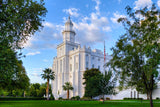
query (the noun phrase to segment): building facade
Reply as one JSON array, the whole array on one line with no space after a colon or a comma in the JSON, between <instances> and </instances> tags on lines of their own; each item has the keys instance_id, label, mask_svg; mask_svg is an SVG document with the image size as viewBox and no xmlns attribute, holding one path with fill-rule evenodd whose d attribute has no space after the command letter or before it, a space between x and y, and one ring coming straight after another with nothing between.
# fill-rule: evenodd
<instances>
[{"instance_id":1,"label":"building facade","mask_svg":"<svg viewBox=\"0 0 160 107\"><path fill-rule=\"evenodd\" d=\"M53 60L53 66L52 68L55 73L55 79L56 80L52 81L52 92L55 98L57 99L60 97L66 98L67 94L67 92L63 90L62 86L63 86L65 82L70 82L72 85L74 89L73 91L70 91L70 97L77 96L83 97L84 93L84 88L83 81L84 83L83 76L84 71L85 73L86 68L90 69L93 68L97 68L101 71L103 72L104 66L103 68L104 62L104 56L102 51L97 49L91 50L91 48L90 47L86 48L85 46L81 47L81 45L77 43L75 43L75 39L76 35L75 31L73 29L73 24L69 17L66 23L65 24L65 28L62 33L63 37L63 42L57 46L57 55ZM108 56L107 54L106 59Z\"/></svg>"}]
</instances>

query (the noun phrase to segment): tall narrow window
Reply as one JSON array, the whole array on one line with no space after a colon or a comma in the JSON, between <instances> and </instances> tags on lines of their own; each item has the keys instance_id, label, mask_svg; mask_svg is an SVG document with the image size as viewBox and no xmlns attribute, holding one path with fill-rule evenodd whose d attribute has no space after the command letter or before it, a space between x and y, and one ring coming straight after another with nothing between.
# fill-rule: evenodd
<instances>
[{"instance_id":1,"label":"tall narrow window","mask_svg":"<svg viewBox=\"0 0 160 107\"><path fill-rule=\"evenodd\" d=\"M88 62L86 62L86 68L88 68Z\"/></svg>"},{"instance_id":2,"label":"tall narrow window","mask_svg":"<svg viewBox=\"0 0 160 107\"><path fill-rule=\"evenodd\" d=\"M94 64L92 64L92 68L94 68Z\"/></svg>"},{"instance_id":3,"label":"tall narrow window","mask_svg":"<svg viewBox=\"0 0 160 107\"><path fill-rule=\"evenodd\" d=\"M100 66L98 66L99 71L100 70Z\"/></svg>"},{"instance_id":4,"label":"tall narrow window","mask_svg":"<svg viewBox=\"0 0 160 107\"><path fill-rule=\"evenodd\" d=\"M70 64L70 71L72 71L72 64Z\"/></svg>"},{"instance_id":5,"label":"tall narrow window","mask_svg":"<svg viewBox=\"0 0 160 107\"><path fill-rule=\"evenodd\" d=\"M62 60L60 60L60 72L62 72Z\"/></svg>"}]
</instances>

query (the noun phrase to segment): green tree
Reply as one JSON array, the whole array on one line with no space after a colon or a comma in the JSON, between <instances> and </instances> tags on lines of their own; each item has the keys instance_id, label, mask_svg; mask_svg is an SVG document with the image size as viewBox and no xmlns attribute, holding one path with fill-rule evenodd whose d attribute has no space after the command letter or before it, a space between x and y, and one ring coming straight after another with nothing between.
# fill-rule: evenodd
<instances>
[{"instance_id":1,"label":"green tree","mask_svg":"<svg viewBox=\"0 0 160 107\"><path fill-rule=\"evenodd\" d=\"M7 84L7 86L5 86L5 90L6 88L9 92L10 91L11 96L12 95L12 91L14 90L18 91L17 90L21 92L23 91L23 94L28 87L29 89L29 78L26 73L25 69L21 60L18 61L17 59L16 62L17 60L16 65L17 66L15 70L13 71L15 71L13 75L12 73L12 76L8 79L9 81L10 82L5 84ZM4 84L5 82L2 83Z\"/></svg>"},{"instance_id":2,"label":"green tree","mask_svg":"<svg viewBox=\"0 0 160 107\"><path fill-rule=\"evenodd\" d=\"M73 90L74 89L71 84L70 82L66 82L62 87L63 87L63 90L67 91L67 99L69 99L69 90Z\"/></svg>"},{"instance_id":3,"label":"green tree","mask_svg":"<svg viewBox=\"0 0 160 107\"><path fill-rule=\"evenodd\" d=\"M158 66L160 63L160 42L159 44L160 36L160 22L159 17L160 19L160 13L158 9L157 9L155 5L151 5L153 6L149 9L146 7L142 9L134 11L133 9L128 6L126 7L128 16L129 16L129 19L125 18L119 18L121 19L117 20L123 24L126 31L126 33L120 37L120 38L117 42L115 47L111 49L114 51L112 55L113 57L110 63L113 69L118 72L120 76L120 85L129 85L137 87L139 87L137 83L139 82L137 81L142 81L144 87L147 93L149 94L150 98L150 106L153 107L152 94L152 92L154 88L154 83L156 83L158 76ZM140 16L142 17L137 17Z\"/></svg>"},{"instance_id":4,"label":"green tree","mask_svg":"<svg viewBox=\"0 0 160 107\"><path fill-rule=\"evenodd\" d=\"M107 95L116 94L115 89L116 82L116 78L113 74L112 71L109 70L108 73L106 70L104 74L103 73L101 78L100 79L98 87L99 86L98 88L100 89L100 93L103 97L103 104L104 102L104 96Z\"/></svg>"},{"instance_id":5,"label":"green tree","mask_svg":"<svg viewBox=\"0 0 160 107\"><path fill-rule=\"evenodd\" d=\"M41 75L43 79L47 79L47 85L46 92L47 100L49 100L49 81L50 79L53 80L55 79L55 75L54 71L50 70L52 69L46 68L47 69L43 70L43 74L41 74Z\"/></svg>"},{"instance_id":6,"label":"green tree","mask_svg":"<svg viewBox=\"0 0 160 107\"><path fill-rule=\"evenodd\" d=\"M30 81L28 75L27 77L26 71L23 65L22 66L22 61L19 61L18 65L16 66L18 66L16 75L14 75L12 82L13 80L15 84L12 84L12 88L14 86L16 86L16 88L22 90L23 92L24 98L25 96L25 91L28 87L29 89L29 86L30 82L28 81Z\"/></svg>"},{"instance_id":7,"label":"green tree","mask_svg":"<svg viewBox=\"0 0 160 107\"><path fill-rule=\"evenodd\" d=\"M21 53L19 53L16 51L23 48L22 44L32 35L38 30L42 27L43 17L45 17L47 11L45 7L43 6L45 5L43 0L38 1L40 2L33 0L0 0L0 87L3 87L8 85L9 84L10 84L12 76L16 73L15 69L17 68L17 61L21 55Z\"/></svg>"},{"instance_id":8,"label":"green tree","mask_svg":"<svg viewBox=\"0 0 160 107\"><path fill-rule=\"evenodd\" d=\"M16 75L16 70L18 66L18 62L16 54L16 52L15 52L11 49L9 48L11 47L3 47L3 45L0 41L0 87L4 89L7 85L9 87L11 84L12 79L14 75L15 73Z\"/></svg>"},{"instance_id":9,"label":"green tree","mask_svg":"<svg viewBox=\"0 0 160 107\"><path fill-rule=\"evenodd\" d=\"M41 85L39 90L38 91L37 96L39 97L43 97L46 93L46 87L45 87Z\"/></svg>"},{"instance_id":10,"label":"green tree","mask_svg":"<svg viewBox=\"0 0 160 107\"><path fill-rule=\"evenodd\" d=\"M40 89L40 84L38 83L33 83L35 84L31 84L30 87L29 91L30 95L30 96L34 97L38 97L38 92Z\"/></svg>"},{"instance_id":11,"label":"green tree","mask_svg":"<svg viewBox=\"0 0 160 107\"><path fill-rule=\"evenodd\" d=\"M90 97L90 98L100 95L100 93L99 82L102 77L102 75L100 71L98 70L100 69L93 68L92 69L86 70L83 75L83 79L85 79L85 82L83 83L85 86L85 92L84 96L86 97Z\"/></svg>"}]
</instances>

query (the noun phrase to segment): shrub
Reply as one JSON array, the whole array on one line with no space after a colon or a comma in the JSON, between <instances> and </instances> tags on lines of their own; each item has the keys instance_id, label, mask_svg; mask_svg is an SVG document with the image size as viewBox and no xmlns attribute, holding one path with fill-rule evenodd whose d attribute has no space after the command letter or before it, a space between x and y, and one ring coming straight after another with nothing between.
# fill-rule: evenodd
<instances>
[{"instance_id":1,"label":"shrub","mask_svg":"<svg viewBox=\"0 0 160 107\"><path fill-rule=\"evenodd\" d=\"M71 97L71 100L75 100L75 97Z\"/></svg>"},{"instance_id":2,"label":"shrub","mask_svg":"<svg viewBox=\"0 0 160 107\"><path fill-rule=\"evenodd\" d=\"M33 97L24 97L26 98L22 97L0 97L0 101L10 101L23 100L45 100L45 98Z\"/></svg>"},{"instance_id":3,"label":"shrub","mask_svg":"<svg viewBox=\"0 0 160 107\"><path fill-rule=\"evenodd\" d=\"M61 97L59 97L58 100L63 100L63 98Z\"/></svg>"},{"instance_id":4,"label":"shrub","mask_svg":"<svg viewBox=\"0 0 160 107\"><path fill-rule=\"evenodd\" d=\"M143 98L123 98L123 100L143 100Z\"/></svg>"},{"instance_id":5,"label":"shrub","mask_svg":"<svg viewBox=\"0 0 160 107\"><path fill-rule=\"evenodd\" d=\"M156 97L156 100L159 100L160 98L158 97Z\"/></svg>"},{"instance_id":6,"label":"shrub","mask_svg":"<svg viewBox=\"0 0 160 107\"><path fill-rule=\"evenodd\" d=\"M75 96L76 101L77 100L80 100L80 97L79 96Z\"/></svg>"},{"instance_id":7,"label":"shrub","mask_svg":"<svg viewBox=\"0 0 160 107\"><path fill-rule=\"evenodd\" d=\"M110 98L108 97L106 97L106 100L110 100Z\"/></svg>"},{"instance_id":8,"label":"shrub","mask_svg":"<svg viewBox=\"0 0 160 107\"><path fill-rule=\"evenodd\" d=\"M50 100L55 100L54 96L53 95L52 93L51 95Z\"/></svg>"},{"instance_id":9,"label":"shrub","mask_svg":"<svg viewBox=\"0 0 160 107\"><path fill-rule=\"evenodd\" d=\"M94 99L92 99L89 97L84 97L79 100L86 101L94 101Z\"/></svg>"}]
</instances>

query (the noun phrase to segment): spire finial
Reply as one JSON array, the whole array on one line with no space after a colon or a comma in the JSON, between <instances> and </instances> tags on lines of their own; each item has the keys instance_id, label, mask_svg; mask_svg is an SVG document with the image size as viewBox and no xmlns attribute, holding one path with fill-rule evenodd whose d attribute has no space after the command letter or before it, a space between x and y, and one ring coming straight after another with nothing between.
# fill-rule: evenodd
<instances>
[{"instance_id":1,"label":"spire finial","mask_svg":"<svg viewBox=\"0 0 160 107\"><path fill-rule=\"evenodd\" d=\"M70 18L71 14L69 13L68 19L70 20Z\"/></svg>"}]
</instances>

